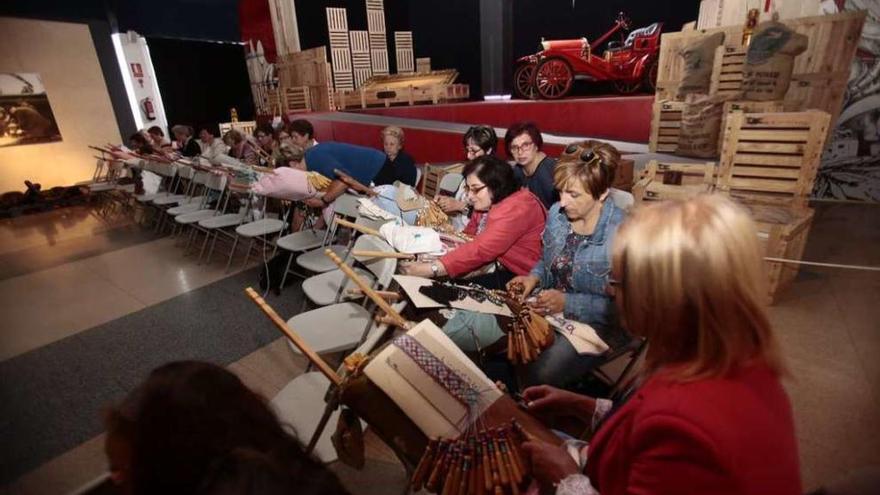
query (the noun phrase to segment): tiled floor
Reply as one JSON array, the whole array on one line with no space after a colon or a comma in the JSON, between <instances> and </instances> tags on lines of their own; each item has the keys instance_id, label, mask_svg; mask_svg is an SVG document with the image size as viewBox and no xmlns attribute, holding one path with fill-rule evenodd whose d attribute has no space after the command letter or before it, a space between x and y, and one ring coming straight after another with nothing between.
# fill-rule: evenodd
<instances>
[{"instance_id":1,"label":"tiled floor","mask_svg":"<svg viewBox=\"0 0 880 495\"><path fill-rule=\"evenodd\" d=\"M880 464L880 358L880 273L809 267L804 267L795 283L770 312L791 371L785 383L794 407L805 491L861 467ZM171 304L203 287L199 301L214 290L236 295L248 282L226 280L219 264L204 267L183 256L168 238L131 244L106 242L98 254L4 279L0 275L0 312L4 317L4 328L0 336L0 364L14 356L28 355L50 344L102 324L110 331L117 326L106 323L161 304ZM813 261L880 266L880 206L820 204L804 258ZM10 493L65 493L99 476L104 468L101 436L97 436L42 464L6 487ZM278 338L228 365L250 386L270 398L303 369L304 361L290 352L285 341ZM368 469L358 472L336 463L332 467L348 487L356 494L402 492L404 472L377 438L368 435ZM106 234L107 229L93 219L76 217L78 221L65 220L76 235L67 230L56 217L54 227L41 226L35 217L19 223L14 234L0 221L0 239L15 239L28 249L64 249L71 240ZM128 317L132 324L145 325L153 319ZM162 347L150 348L148 353L162 353Z\"/></svg>"},{"instance_id":2,"label":"tiled floor","mask_svg":"<svg viewBox=\"0 0 880 495\"><path fill-rule=\"evenodd\" d=\"M0 360L4 360L168 299L216 281L236 272L225 273L222 264L197 265L193 259L182 257L182 251L169 236L43 270L0 281L0 311L4 316L4 330L0 336Z\"/></svg>"}]
</instances>

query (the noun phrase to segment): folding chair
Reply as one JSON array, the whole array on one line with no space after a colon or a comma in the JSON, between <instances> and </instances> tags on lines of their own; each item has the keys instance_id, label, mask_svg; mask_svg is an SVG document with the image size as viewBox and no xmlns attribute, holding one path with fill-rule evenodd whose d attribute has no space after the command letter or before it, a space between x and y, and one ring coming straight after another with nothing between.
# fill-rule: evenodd
<instances>
[{"instance_id":1,"label":"folding chair","mask_svg":"<svg viewBox=\"0 0 880 495\"><path fill-rule=\"evenodd\" d=\"M438 192L445 192L452 196L454 196L464 179L463 174L456 172L444 174L438 185Z\"/></svg>"},{"instance_id":2,"label":"folding chair","mask_svg":"<svg viewBox=\"0 0 880 495\"><path fill-rule=\"evenodd\" d=\"M336 265L324 254L324 250L328 248L340 256L344 256L352 242L350 241L346 244L335 244L318 248L299 255L296 259L297 264L301 267L315 273L322 273L335 269ZM348 194L343 194L334 201L334 214L328 232L328 241L335 238L338 228L337 219L344 218L357 219L360 215L357 208L358 202L358 197Z\"/></svg>"},{"instance_id":3,"label":"folding chair","mask_svg":"<svg viewBox=\"0 0 880 495\"><path fill-rule=\"evenodd\" d=\"M292 207L288 202L284 202L283 214L281 219L271 218L264 218L240 225L235 230L235 238L232 250L233 253L240 237L250 239L242 267L248 266L247 265L254 242L259 240L262 244L262 251L264 255L266 249L270 243L268 236L276 234L280 235L287 227L287 220ZM273 242L273 257L278 246Z\"/></svg>"},{"instance_id":4,"label":"folding chair","mask_svg":"<svg viewBox=\"0 0 880 495\"><path fill-rule=\"evenodd\" d=\"M288 324L297 329L301 337L318 353L336 352L354 347L364 338L372 320L372 302L366 299L362 303L344 302L325 306L299 314L289 320ZM361 258L364 268L375 276L376 286L380 290L389 287L396 267L396 258ZM328 274L325 278L317 279L311 289L313 294L323 297L332 293L334 288L340 293L348 284L343 284L344 279ZM384 241L374 236L361 236L373 239L362 243L366 247L370 245L380 248ZM299 353L298 349L291 345L295 353ZM339 277L346 277L341 271ZM339 325L342 320L346 325Z\"/></svg>"},{"instance_id":5,"label":"folding chair","mask_svg":"<svg viewBox=\"0 0 880 495\"><path fill-rule=\"evenodd\" d=\"M338 302L344 298L348 290L357 287L339 268L307 278L302 284L302 290L307 299L317 306L326 306ZM378 284L380 289L386 288L391 282L391 278L396 268L396 260L387 258L373 258L358 256L353 256L362 268L356 266L354 271L371 284ZM385 241L375 236L369 235L362 235L356 239L352 251L367 251L394 252L393 248Z\"/></svg>"},{"instance_id":6,"label":"folding chair","mask_svg":"<svg viewBox=\"0 0 880 495\"><path fill-rule=\"evenodd\" d=\"M291 426L300 438L311 438L306 448L307 454L314 452L315 456L325 463L334 462L338 457L330 438L333 430L327 430L326 426L337 420L339 414L336 402L325 403L332 390L332 385L324 375L316 371L302 373L290 382L271 400L271 404L282 422ZM385 324L373 323L365 339L353 352L368 355L378 346L393 328ZM398 313L404 309L407 302L403 301L392 306ZM291 326L299 334L303 329ZM340 372L344 371L340 366Z\"/></svg>"}]
</instances>

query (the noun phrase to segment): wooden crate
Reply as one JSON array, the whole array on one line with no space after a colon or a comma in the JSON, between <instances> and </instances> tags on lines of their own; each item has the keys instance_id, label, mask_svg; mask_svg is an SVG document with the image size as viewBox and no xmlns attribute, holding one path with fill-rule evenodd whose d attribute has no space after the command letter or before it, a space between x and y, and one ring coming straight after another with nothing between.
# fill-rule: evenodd
<instances>
[{"instance_id":1,"label":"wooden crate","mask_svg":"<svg viewBox=\"0 0 880 495\"><path fill-rule=\"evenodd\" d=\"M780 100L764 101L756 101L735 100L725 102L723 106L720 129L718 149L723 149L723 143L727 121L727 115L733 112L758 113L765 113L782 112L788 109L784 101Z\"/></svg>"},{"instance_id":2,"label":"wooden crate","mask_svg":"<svg viewBox=\"0 0 880 495\"><path fill-rule=\"evenodd\" d=\"M433 198L437 191L440 183L443 176L450 173L461 173L464 168L464 163L447 163L445 164L426 164L424 168L424 176L421 184L420 193L429 198Z\"/></svg>"},{"instance_id":3,"label":"wooden crate","mask_svg":"<svg viewBox=\"0 0 880 495\"><path fill-rule=\"evenodd\" d=\"M770 207L762 205L752 205L746 204L756 222L758 230L758 236L765 257L793 260L801 260L810 230L815 211L810 208L798 208ZM799 270L799 265L765 260L768 279L768 293L770 304L775 303L788 286L792 284Z\"/></svg>"},{"instance_id":4,"label":"wooden crate","mask_svg":"<svg viewBox=\"0 0 880 495\"><path fill-rule=\"evenodd\" d=\"M721 45L716 50L713 63L713 69L710 82L710 95L727 95L732 97L736 97L741 93L743 77L743 69L745 60L746 52L744 48Z\"/></svg>"},{"instance_id":5,"label":"wooden crate","mask_svg":"<svg viewBox=\"0 0 880 495\"><path fill-rule=\"evenodd\" d=\"M829 116L826 112L816 111L781 113L754 113L732 112L727 117L720 162L718 189L732 196L756 203L771 204L781 206L804 207L812 190L826 138Z\"/></svg>"},{"instance_id":6,"label":"wooden crate","mask_svg":"<svg viewBox=\"0 0 880 495\"><path fill-rule=\"evenodd\" d=\"M663 153L675 153L677 150L683 109L685 104L682 102L667 100L655 100L652 110L651 132L649 140L649 149L652 152Z\"/></svg>"},{"instance_id":7,"label":"wooden crate","mask_svg":"<svg viewBox=\"0 0 880 495\"><path fill-rule=\"evenodd\" d=\"M790 104L792 109L816 109L826 111L832 116L829 131L833 128L841 111L843 99L849 77L850 66L860 39L860 34L867 15L865 11L848 11L835 14L784 20L785 24L798 33L806 35L809 39L807 51L795 57L792 82L784 99ZM725 32L724 50L730 49L731 53L744 51L741 24L726 27L667 33L662 35L660 48L656 95L656 101L673 99L680 84L684 69L683 59L678 55L682 48L697 36L719 32Z\"/></svg>"},{"instance_id":8,"label":"wooden crate","mask_svg":"<svg viewBox=\"0 0 880 495\"><path fill-rule=\"evenodd\" d=\"M634 160L630 159L621 158L615 171L615 176L611 187L628 192L631 192L634 184Z\"/></svg>"},{"instance_id":9,"label":"wooden crate","mask_svg":"<svg viewBox=\"0 0 880 495\"><path fill-rule=\"evenodd\" d=\"M658 201L674 199L686 199L704 193L712 192L715 179L716 166L714 162L696 163L674 163L651 160L648 164L642 177L635 185L632 192L637 206L646 201Z\"/></svg>"},{"instance_id":10,"label":"wooden crate","mask_svg":"<svg viewBox=\"0 0 880 495\"><path fill-rule=\"evenodd\" d=\"M322 46L280 56L275 68L279 81L279 87L282 92L291 89L304 86L308 88L311 111L329 111L334 109L331 89L332 83L332 78L330 65L327 60L326 47Z\"/></svg>"}]
</instances>

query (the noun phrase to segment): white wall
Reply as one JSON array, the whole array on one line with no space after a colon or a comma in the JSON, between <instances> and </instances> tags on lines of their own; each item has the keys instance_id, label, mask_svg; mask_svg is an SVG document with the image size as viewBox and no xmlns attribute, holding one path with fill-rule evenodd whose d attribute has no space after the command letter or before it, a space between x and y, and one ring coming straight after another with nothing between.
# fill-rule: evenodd
<instances>
[{"instance_id":1,"label":"white wall","mask_svg":"<svg viewBox=\"0 0 880 495\"><path fill-rule=\"evenodd\" d=\"M0 192L24 189L23 181L27 179L41 183L44 189L91 179L96 161L87 145L91 144L118 143L122 141L93 42L87 25L0 17L0 70L7 72L39 73L46 88L48 98L63 140L55 143L25 145L0 148Z\"/></svg>"},{"instance_id":2,"label":"white wall","mask_svg":"<svg viewBox=\"0 0 880 495\"><path fill-rule=\"evenodd\" d=\"M129 87L132 89L128 99L133 99L133 104L136 108L132 109L136 126L140 129L158 126L162 128L164 132L168 134L168 123L150 56L146 40L133 31L113 35L120 42L125 65L122 69L123 76L126 80L127 92ZM146 97L151 99L154 110L154 120L149 120L143 110L141 103ZM139 64L144 77L136 78L132 69L132 64Z\"/></svg>"}]
</instances>

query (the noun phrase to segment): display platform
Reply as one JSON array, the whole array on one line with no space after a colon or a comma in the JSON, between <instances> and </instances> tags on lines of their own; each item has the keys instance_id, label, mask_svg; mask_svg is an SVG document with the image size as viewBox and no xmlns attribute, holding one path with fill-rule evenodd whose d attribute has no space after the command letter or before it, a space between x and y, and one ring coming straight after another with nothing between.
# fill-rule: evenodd
<instances>
[{"instance_id":1,"label":"display platform","mask_svg":"<svg viewBox=\"0 0 880 495\"><path fill-rule=\"evenodd\" d=\"M339 141L381 148L380 130L389 125L400 126L405 132L405 148L419 163L463 160L461 137L472 124L485 124L495 126L500 141L510 123L525 120L534 121L542 131L546 152L552 156L558 156L568 143L584 139L597 139L609 142L627 156L635 155L637 168L650 159L647 146L653 97L649 96L609 97L570 99L552 101L522 101L472 102L422 106L404 106L340 112L327 112L290 115L290 118L305 118L314 124L318 141ZM499 145L498 153L504 156L503 146Z\"/></svg>"}]
</instances>

